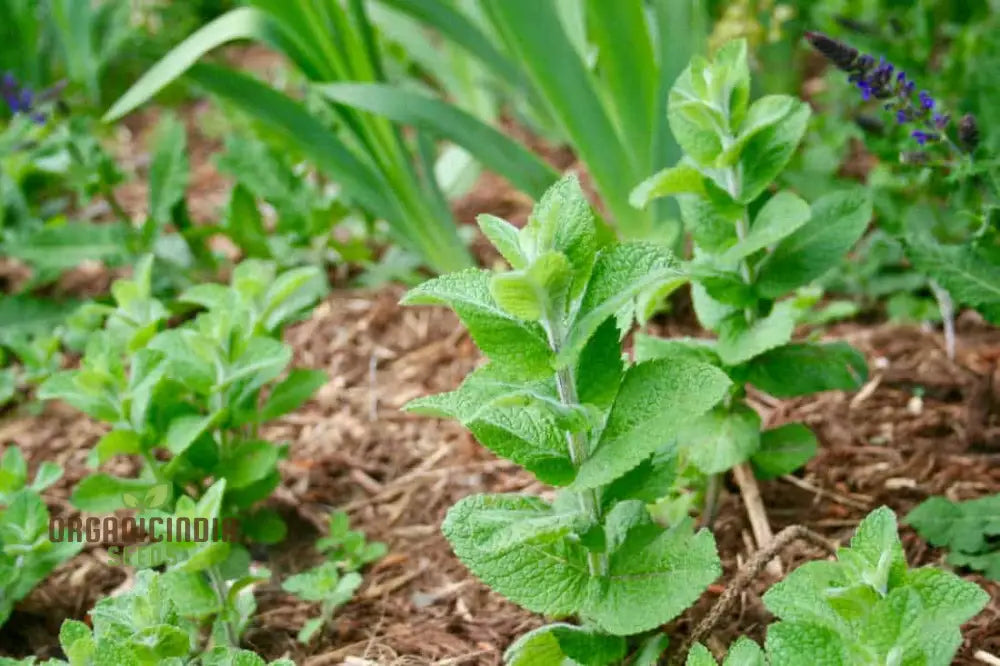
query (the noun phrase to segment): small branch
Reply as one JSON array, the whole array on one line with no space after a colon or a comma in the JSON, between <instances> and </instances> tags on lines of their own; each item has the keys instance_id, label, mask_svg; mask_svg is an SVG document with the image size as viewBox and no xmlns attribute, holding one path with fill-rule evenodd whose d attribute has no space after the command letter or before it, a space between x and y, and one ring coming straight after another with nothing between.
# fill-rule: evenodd
<instances>
[{"instance_id":1,"label":"small branch","mask_svg":"<svg viewBox=\"0 0 1000 666\"><path fill-rule=\"evenodd\" d=\"M784 529L765 547L755 553L733 579L705 617L681 645L670 660L670 664L679 665L695 643L700 642L708 636L720 621L730 610L737 599L776 555L791 543L800 539L808 542L830 554L836 553L836 545L819 534L801 525L794 525Z\"/></svg>"},{"instance_id":2,"label":"small branch","mask_svg":"<svg viewBox=\"0 0 1000 666\"><path fill-rule=\"evenodd\" d=\"M973 656L976 660L991 666L1000 666L1000 659L992 654L983 650L977 650Z\"/></svg>"},{"instance_id":3,"label":"small branch","mask_svg":"<svg viewBox=\"0 0 1000 666\"><path fill-rule=\"evenodd\" d=\"M768 520L757 482L752 469L748 463L742 463L733 469L734 477L740 489L744 503L758 549L767 549L772 542L774 537ZM775 578L780 578L782 574L782 568L779 559L767 563L768 573Z\"/></svg>"}]
</instances>

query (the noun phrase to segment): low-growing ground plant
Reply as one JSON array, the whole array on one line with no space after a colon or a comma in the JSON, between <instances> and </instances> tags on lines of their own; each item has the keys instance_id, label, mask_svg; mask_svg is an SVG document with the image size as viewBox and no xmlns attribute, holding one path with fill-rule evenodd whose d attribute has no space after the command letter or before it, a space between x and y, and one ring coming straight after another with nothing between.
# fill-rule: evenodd
<instances>
[{"instance_id":1,"label":"low-growing ground plant","mask_svg":"<svg viewBox=\"0 0 1000 666\"><path fill-rule=\"evenodd\" d=\"M413 412L460 420L488 449L525 467L541 481L559 489L552 500L521 494L475 494L450 509L442 529L460 560L494 590L530 610L555 618L579 618L582 628L556 623L538 631L508 659L521 664L538 641L563 646L562 635L582 638L611 663L649 640L653 653L663 646L654 630L686 609L721 572L712 535L706 530L694 532L689 518L664 529L652 520L646 504L659 498L675 474L676 437L682 426L710 410L731 391L732 383L722 370L703 360L682 354L627 366L622 357L621 338L631 327L635 301L642 294L685 279L668 249L644 242L617 243L598 223L573 176L559 181L540 199L523 230L490 215L479 216L481 229L511 265L508 271L469 270L439 277L408 292L404 304L446 304L454 309L490 362L467 377L456 391L414 400L406 407Z\"/></svg>"},{"instance_id":2,"label":"low-growing ground plant","mask_svg":"<svg viewBox=\"0 0 1000 666\"><path fill-rule=\"evenodd\" d=\"M964 567L982 572L987 578L1000 581L1000 549L995 538L1000 532L1000 495L991 495L966 501L955 501L939 496L931 497L920 504L905 517L904 522L912 526L920 536L933 545L948 549L947 562L955 567Z\"/></svg>"},{"instance_id":3,"label":"low-growing ground plant","mask_svg":"<svg viewBox=\"0 0 1000 666\"><path fill-rule=\"evenodd\" d=\"M325 372L295 368L279 381L292 359L292 349L279 338L285 325L303 316L326 291L326 278L313 266L278 273L272 263L246 260L234 269L230 285L200 284L182 293L173 307L195 316L174 327L166 327L172 312L151 293L152 260L147 258L136 267L134 278L113 284L114 305L89 304L73 318L76 328L93 327L79 368L56 373L38 389L41 399L60 398L113 428L95 446L89 460L94 467L118 455L135 455L143 462L139 479L123 478L100 473L86 477L74 490L72 502L84 511L105 512L124 507L123 493L144 493L156 485L167 484L170 499L186 495L198 499L208 488L208 479L226 479L222 515L244 517L243 534L261 542L276 542L284 536L284 526L277 514L268 510L250 512L252 507L270 494L280 480L277 463L287 449L259 437L260 424L300 407L326 380Z\"/></svg>"},{"instance_id":4,"label":"low-growing ground plant","mask_svg":"<svg viewBox=\"0 0 1000 666\"><path fill-rule=\"evenodd\" d=\"M982 610L990 598L982 588L951 573L931 567L908 568L898 535L895 514L885 506L869 514L857 529L849 547L837 550L837 561L811 561L799 567L769 589L763 598L766 608L779 619L768 626L764 650L747 637L737 640L729 650L722 666L798 666L802 664L869 666L920 664L927 666L948 666L962 643L960 626ZM686 666L718 666L716 661L704 646L697 642L687 656Z\"/></svg>"},{"instance_id":5,"label":"low-growing ground plant","mask_svg":"<svg viewBox=\"0 0 1000 666\"><path fill-rule=\"evenodd\" d=\"M378 542L368 543L364 533L350 529L347 514L340 511L330 514L328 535L317 540L316 548L327 560L319 565L287 578L282 584L283 589L306 601L320 603L321 616L307 620L298 634L298 641L308 643L316 633L328 625L336 609L349 601L362 582L362 577L358 572L362 567L383 557L387 551L385 544Z\"/></svg>"},{"instance_id":6,"label":"low-growing ground plant","mask_svg":"<svg viewBox=\"0 0 1000 666\"><path fill-rule=\"evenodd\" d=\"M253 652L224 644L204 645L199 621L191 615L205 599L199 596L200 588L191 586L196 574L185 572L158 573L148 570L137 572L134 584L129 590L117 596L102 598L90 612L91 626L76 620L64 621L58 638L67 660L53 659L40 661L33 657L20 660L0 658L0 666L124 666L266 666L292 666L293 662L285 658L269 663Z\"/></svg>"},{"instance_id":7,"label":"low-growing ground plant","mask_svg":"<svg viewBox=\"0 0 1000 666\"><path fill-rule=\"evenodd\" d=\"M868 226L872 206L861 189L827 193L811 205L789 190L770 191L773 182L792 156L805 131L810 113L807 105L787 95L769 95L750 103L750 79L745 41L734 41L721 48L711 62L696 56L671 89L668 108L671 127L685 154L680 163L651 177L633 192L632 202L640 206L658 197L675 195L694 245L693 258L687 266L695 311L702 326L716 334L716 340L636 338L636 360L688 357L713 365L728 374L734 385L723 403L685 425L678 435L686 459L709 478L750 461L763 479L789 473L806 462L816 451L816 438L806 426L794 422L761 432L761 419L745 400L747 384L781 399L834 389L857 389L868 373L863 356L845 343L791 342L796 325L806 319L818 296L808 285L840 262ZM707 502L709 522L718 483L709 483Z\"/></svg>"},{"instance_id":8,"label":"low-growing ground plant","mask_svg":"<svg viewBox=\"0 0 1000 666\"><path fill-rule=\"evenodd\" d=\"M0 458L0 626L6 621L15 605L58 566L79 552L84 543L51 542L49 538L49 512L39 494L58 480L63 472L54 462L42 462L33 480L29 484L27 464L20 450L15 446L9 446Z\"/></svg>"}]
</instances>

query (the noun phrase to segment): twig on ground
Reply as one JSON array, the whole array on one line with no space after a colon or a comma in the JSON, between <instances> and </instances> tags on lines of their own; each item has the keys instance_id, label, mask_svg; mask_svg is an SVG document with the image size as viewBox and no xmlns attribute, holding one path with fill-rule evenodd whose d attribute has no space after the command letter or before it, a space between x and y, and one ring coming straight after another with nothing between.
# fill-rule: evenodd
<instances>
[{"instance_id":1,"label":"twig on ground","mask_svg":"<svg viewBox=\"0 0 1000 666\"><path fill-rule=\"evenodd\" d=\"M867 512L871 510L870 506L864 502L811 484L804 480L791 475L782 475L780 479L797 487L845 506Z\"/></svg>"},{"instance_id":2,"label":"twig on ground","mask_svg":"<svg viewBox=\"0 0 1000 666\"><path fill-rule=\"evenodd\" d=\"M994 666L1000 666L1000 658L983 650L977 650L973 656L977 661Z\"/></svg>"},{"instance_id":3,"label":"twig on ground","mask_svg":"<svg viewBox=\"0 0 1000 666\"><path fill-rule=\"evenodd\" d=\"M676 665L680 664L694 644L701 641L712 632L718 623L729 611L734 603L771 560L782 550L791 543L798 540L804 540L832 554L837 550L835 544L819 534L801 525L793 525L779 532L769 544L757 551L737 574L704 618L681 644L679 648L672 656L669 663Z\"/></svg>"},{"instance_id":4,"label":"twig on ground","mask_svg":"<svg viewBox=\"0 0 1000 666\"><path fill-rule=\"evenodd\" d=\"M774 537L765 510L757 482L752 469L748 463L742 463L733 469L735 479L739 487L758 549L767 549ZM768 573L776 578L782 576L782 568L780 560L775 559L767 564Z\"/></svg>"}]
</instances>

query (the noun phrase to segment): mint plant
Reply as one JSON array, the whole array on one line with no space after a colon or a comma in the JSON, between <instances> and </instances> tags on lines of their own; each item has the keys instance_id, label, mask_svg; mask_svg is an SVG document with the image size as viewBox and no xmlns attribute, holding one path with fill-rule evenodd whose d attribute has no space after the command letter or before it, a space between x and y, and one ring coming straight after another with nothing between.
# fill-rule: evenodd
<instances>
[{"instance_id":1,"label":"mint plant","mask_svg":"<svg viewBox=\"0 0 1000 666\"><path fill-rule=\"evenodd\" d=\"M958 502L939 496L929 498L915 508L905 517L904 522L912 526L920 536L933 545L948 548L947 563L957 567L965 567L982 572L987 578L1000 581L1000 550L994 538L1000 533L1000 494L976 499Z\"/></svg>"},{"instance_id":2,"label":"mint plant","mask_svg":"<svg viewBox=\"0 0 1000 666\"><path fill-rule=\"evenodd\" d=\"M358 572L362 567L383 557L387 551L386 545L380 542L368 543L363 532L350 530L347 513L335 512L330 515L328 535L317 540L316 547L328 560L321 564L287 578L282 584L283 589L304 600L320 603L321 613L319 617L308 619L298 634L298 641L308 643L314 635L328 625L336 609L349 601L362 582L362 577Z\"/></svg>"},{"instance_id":3,"label":"mint plant","mask_svg":"<svg viewBox=\"0 0 1000 666\"><path fill-rule=\"evenodd\" d=\"M260 424L300 407L327 378L317 370L293 370L279 382L291 360L293 350L279 339L284 325L303 316L326 290L325 277L313 266L278 273L271 263L247 260L234 269L230 285L201 284L182 292L173 308L201 312L173 328L165 326L172 311L151 295L151 260L139 263L133 279L116 281L112 289L116 305L87 305L74 322L103 325L89 336L79 368L56 373L39 388L40 398L60 398L113 428L93 449L90 462L96 466L118 455L136 455L144 462L140 478L130 479L99 473L87 477L75 488L72 501L84 511L103 512L123 508L123 493L142 493L159 484L169 484L171 498L186 494L198 499L208 488L208 479L226 479L223 515L244 517L243 534L266 543L282 539L284 523L272 511L249 512L258 501L267 497L280 481L277 465L287 448L259 438Z\"/></svg>"},{"instance_id":4,"label":"mint plant","mask_svg":"<svg viewBox=\"0 0 1000 666\"><path fill-rule=\"evenodd\" d=\"M83 543L52 542L49 538L49 513L39 494L62 477L62 470L55 463L43 462L29 485L27 464L20 450L14 446L6 448L0 460L0 626L6 621L15 605L58 566L81 551Z\"/></svg>"},{"instance_id":5,"label":"mint plant","mask_svg":"<svg viewBox=\"0 0 1000 666\"><path fill-rule=\"evenodd\" d=\"M909 569L898 535L895 514L885 506L868 515L858 527L849 547L837 550L837 561L810 561L795 570L765 593L764 604L779 620L768 627L764 650L751 640L742 637L731 648L722 666L795 666L801 664L872 666L919 664L927 666L948 666L962 642L960 626L981 611L990 598L982 588L945 571L930 567ZM705 647L697 643L687 655L687 666L716 666L716 662Z\"/></svg>"},{"instance_id":6,"label":"mint plant","mask_svg":"<svg viewBox=\"0 0 1000 666\"><path fill-rule=\"evenodd\" d=\"M770 191L773 182L790 160L805 131L810 113L807 105L786 95L769 95L750 103L750 78L746 43L741 40L723 46L711 62L696 56L671 89L668 107L670 126L685 154L679 163L652 176L632 192L633 205L644 206L658 197L675 196L693 243L693 257L687 266L695 311L702 326L716 334L715 340L662 340L647 336L636 337L635 354L638 360L685 357L713 365L728 374L734 387L723 403L685 425L679 434L685 456L702 474L715 475L751 460L758 474L766 478L788 473L805 463L816 451L816 437L803 424L788 424L761 432L760 418L745 402L745 386L749 384L776 397L785 398L834 389L850 390L861 386L867 371L863 356L845 343L791 342L796 324L806 318L819 295L808 286L839 262L867 227L872 208L865 193L859 189L830 193L809 204L790 190Z\"/></svg>"},{"instance_id":7,"label":"mint plant","mask_svg":"<svg viewBox=\"0 0 1000 666\"><path fill-rule=\"evenodd\" d=\"M137 573L133 588L117 596L101 599L90 612L93 627L76 620L66 620L62 626L58 637L67 660L52 659L40 662L33 658L20 660L0 659L0 666L66 665L71 666L237 666L290 666L294 663L286 658L269 663L251 651L223 645L203 647L198 623L186 614L200 602L197 590L189 588L190 574L156 572L145 570Z\"/></svg>"},{"instance_id":8,"label":"mint plant","mask_svg":"<svg viewBox=\"0 0 1000 666\"><path fill-rule=\"evenodd\" d=\"M646 242L617 243L599 226L574 176L561 179L538 202L523 230L489 214L478 217L481 229L511 265L508 271L469 270L441 276L411 290L402 301L407 304L446 304L455 311L490 362L468 376L457 390L412 401L406 408L415 413L458 419L486 448L526 468L543 482L559 488L554 501L522 494L477 494L464 499L450 509L442 528L460 561L494 590L532 611L557 618L578 617L590 631L617 645L621 637L647 633L682 612L721 573L712 535L704 530L694 533L689 519L664 529L651 519L645 504L658 496L661 477L673 475L673 452L681 426L709 410L727 395L732 383L718 367L682 354L625 367L620 341L631 325L638 297L685 279L669 250Z\"/></svg>"}]
</instances>

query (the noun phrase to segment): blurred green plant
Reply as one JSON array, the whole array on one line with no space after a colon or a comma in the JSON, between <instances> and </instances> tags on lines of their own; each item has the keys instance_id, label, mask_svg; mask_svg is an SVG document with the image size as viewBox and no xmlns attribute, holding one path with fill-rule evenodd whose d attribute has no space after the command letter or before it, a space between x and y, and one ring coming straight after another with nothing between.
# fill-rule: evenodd
<instances>
[{"instance_id":1,"label":"blurred green plant","mask_svg":"<svg viewBox=\"0 0 1000 666\"><path fill-rule=\"evenodd\" d=\"M64 539L55 543L50 541L49 513L39 494L61 478L62 470L55 463L44 461L37 470L34 480L29 485L27 464L19 448L12 446L5 449L0 460L0 626L6 621L15 605L58 566L79 552L83 546L83 542L71 543Z\"/></svg>"},{"instance_id":2,"label":"blurred green plant","mask_svg":"<svg viewBox=\"0 0 1000 666\"><path fill-rule=\"evenodd\" d=\"M294 369L278 382L292 359L292 349L280 340L284 326L304 316L327 290L325 276L313 266L278 272L273 264L255 260L244 261L233 270L230 286L202 283L183 292L172 307L187 318L176 327L166 327L172 312L151 294L152 257L137 264L133 279L116 281L112 287L116 305L85 304L68 323L87 344L79 369L62 371L48 378L38 390L39 399L61 399L113 428L93 448L88 461L93 468L118 455L136 455L144 462L139 479L129 479L98 473L84 478L73 491L72 502L85 511L104 512L124 507L123 493L142 493L159 484L170 484L172 497L203 495L209 479L225 479L227 492L222 506L224 515L243 518L243 533L250 539L271 544L282 539L286 528L274 511L251 509L274 490L280 479L276 464L288 449L259 438L260 424L300 407L327 379L322 371ZM160 451L170 452L166 461L156 454Z\"/></svg>"},{"instance_id":3,"label":"blurred green plant","mask_svg":"<svg viewBox=\"0 0 1000 666\"><path fill-rule=\"evenodd\" d=\"M197 31L150 69L104 116L111 121L133 110L185 72L193 82L286 136L286 148L304 155L341 187L347 199L373 217L387 222L397 242L421 256L433 270L442 271L465 267L472 263L435 176L435 146L431 137L446 138L466 147L482 162L530 193L538 193L554 179L554 172L528 150L467 113L434 98L389 84L386 78L383 49L361 0L352 0L345 5L336 0L253 1L253 6L233 10ZM227 68L196 62L217 46L241 38L264 42L287 56L308 80L305 105L251 77ZM418 127L411 139L389 121L367 112L385 113L399 122Z\"/></svg>"},{"instance_id":4,"label":"blurred green plant","mask_svg":"<svg viewBox=\"0 0 1000 666\"><path fill-rule=\"evenodd\" d=\"M412 15L476 57L490 71L531 125L542 128L545 136L567 141L581 159L616 228L626 237L655 239L676 245L680 231L675 215L665 201L646 210L635 210L627 203L630 190L650 173L677 160L681 156L668 128L665 111L667 91L692 54L702 50L708 29L701 3L673 0L606 2L596 0L556 3L527 0L494 0L476 5L465 3L458 6L436 0L381 0L385 5Z\"/></svg>"}]
</instances>

